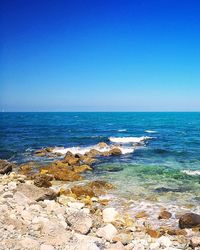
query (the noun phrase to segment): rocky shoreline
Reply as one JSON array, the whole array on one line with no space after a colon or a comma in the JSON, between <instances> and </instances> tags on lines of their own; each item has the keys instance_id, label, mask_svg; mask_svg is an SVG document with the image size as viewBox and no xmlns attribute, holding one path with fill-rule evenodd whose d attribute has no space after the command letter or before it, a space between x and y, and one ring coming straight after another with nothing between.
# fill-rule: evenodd
<instances>
[{"instance_id":1,"label":"rocky shoreline","mask_svg":"<svg viewBox=\"0 0 200 250\"><path fill-rule=\"evenodd\" d=\"M0 245L0 249L24 249L47 250L61 249L72 250L121 250L166 249L200 249L200 215L194 213L176 214L165 208L155 209L154 219L150 218L149 212L144 210L138 211L134 215L128 214L126 210L119 210L111 205L111 201L104 196L116 188L110 183L101 180L89 181L85 183L77 183L83 179L82 173L86 171L92 171L95 162L98 161L98 157L118 156L122 153L119 148L115 147L106 152L102 152L94 149L83 155L68 153L60 160L54 161L48 165L36 167L34 162L17 166L4 160L0 160L0 231L1 238ZM54 154L52 149L48 148L36 152L36 155L41 157ZM174 227L168 225L168 222L173 218ZM99 147L107 147L102 142Z\"/></svg>"}]
</instances>

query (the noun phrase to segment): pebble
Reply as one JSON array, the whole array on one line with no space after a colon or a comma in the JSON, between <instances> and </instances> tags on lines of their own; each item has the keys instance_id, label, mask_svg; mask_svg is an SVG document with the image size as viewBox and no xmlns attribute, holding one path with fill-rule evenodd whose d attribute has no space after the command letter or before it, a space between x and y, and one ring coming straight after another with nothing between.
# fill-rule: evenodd
<instances>
[{"instance_id":1,"label":"pebble","mask_svg":"<svg viewBox=\"0 0 200 250\"><path fill-rule=\"evenodd\" d=\"M117 233L117 229L111 224L107 224L107 225L103 227L98 229L96 233L97 236L100 237L101 237L109 241L110 241L115 237Z\"/></svg>"}]
</instances>

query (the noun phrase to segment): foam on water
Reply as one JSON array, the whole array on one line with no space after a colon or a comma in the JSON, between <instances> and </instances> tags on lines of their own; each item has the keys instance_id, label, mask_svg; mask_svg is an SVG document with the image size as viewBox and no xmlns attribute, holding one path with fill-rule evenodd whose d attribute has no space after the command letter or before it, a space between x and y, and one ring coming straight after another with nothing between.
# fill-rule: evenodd
<instances>
[{"instance_id":1,"label":"foam on water","mask_svg":"<svg viewBox=\"0 0 200 250\"><path fill-rule=\"evenodd\" d=\"M146 133L157 133L157 131L151 130L145 130Z\"/></svg>"},{"instance_id":2,"label":"foam on water","mask_svg":"<svg viewBox=\"0 0 200 250\"><path fill-rule=\"evenodd\" d=\"M108 139L112 142L117 143L138 143L143 142L149 139L152 139L152 137L144 136L140 136L142 137L111 137Z\"/></svg>"},{"instance_id":3,"label":"foam on water","mask_svg":"<svg viewBox=\"0 0 200 250\"><path fill-rule=\"evenodd\" d=\"M182 173L184 173L188 175L195 176L196 175L200 175L200 170L183 170Z\"/></svg>"},{"instance_id":4,"label":"foam on water","mask_svg":"<svg viewBox=\"0 0 200 250\"><path fill-rule=\"evenodd\" d=\"M118 132L126 132L128 130L126 129L119 129Z\"/></svg>"},{"instance_id":5,"label":"foam on water","mask_svg":"<svg viewBox=\"0 0 200 250\"><path fill-rule=\"evenodd\" d=\"M116 148L116 147L120 149L122 153L122 154L126 154L133 153L135 148L134 147L116 146L112 146L114 145L104 147L100 147L97 145L93 145L95 146L81 147L68 147L70 148L58 147L54 148L53 153L65 154L69 151L74 154L79 154L83 155L93 149L97 150L103 153L104 152L106 152L110 150L114 147Z\"/></svg>"}]
</instances>

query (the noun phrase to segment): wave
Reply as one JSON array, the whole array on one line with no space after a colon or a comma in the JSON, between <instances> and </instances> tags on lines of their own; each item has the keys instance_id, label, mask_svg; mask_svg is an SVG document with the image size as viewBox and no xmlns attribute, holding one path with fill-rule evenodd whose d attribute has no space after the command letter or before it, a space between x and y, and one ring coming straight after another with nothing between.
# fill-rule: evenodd
<instances>
[{"instance_id":1,"label":"wave","mask_svg":"<svg viewBox=\"0 0 200 250\"><path fill-rule=\"evenodd\" d=\"M157 133L157 131L151 130L145 130L146 133Z\"/></svg>"},{"instance_id":2,"label":"wave","mask_svg":"<svg viewBox=\"0 0 200 250\"><path fill-rule=\"evenodd\" d=\"M181 171L181 172L191 176L200 175L200 170L185 170Z\"/></svg>"},{"instance_id":3,"label":"wave","mask_svg":"<svg viewBox=\"0 0 200 250\"><path fill-rule=\"evenodd\" d=\"M111 137L108 139L112 142L117 143L140 143L145 141L149 139L152 139L152 137L144 136L140 137Z\"/></svg>"},{"instance_id":4,"label":"wave","mask_svg":"<svg viewBox=\"0 0 200 250\"><path fill-rule=\"evenodd\" d=\"M67 148L61 147L57 147L53 149L53 153L58 153L64 155L69 151L74 154L79 154L83 155L93 149L97 150L103 153L104 152L106 152L112 149L117 147L118 148L121 150L122 154L129 154L134 152L134 148L132 147L119 146L115 146L111 145L111 146L100 147L97 145L93 145L95 146L79 147L71 147Z\"/></svg>"},{"instance_id":5,"label":"wave","mask_svg":"<svg viewBox=\"0 0 200 250\"><path fill-rule=\"evenodd\" d=\"M128 130L126 129L119 129L118 132L126 132Z\"/></svg>"}]
</instances>

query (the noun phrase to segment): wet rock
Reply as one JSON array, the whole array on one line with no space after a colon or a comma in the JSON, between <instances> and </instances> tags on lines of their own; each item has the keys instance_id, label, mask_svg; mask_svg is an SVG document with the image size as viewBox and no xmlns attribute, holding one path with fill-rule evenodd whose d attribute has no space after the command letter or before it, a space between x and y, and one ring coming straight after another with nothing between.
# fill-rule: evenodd
<instances>
[{"instance_id":1,"label":"wet rock","mask_svg":"<svg viewBox=\"0 0 200 250\"><path fill-rule=\"evenodd\" d=\"M94 164L97 160L93 158L86 156L81 156L81 158L80 158L82 163L89 165L90 165Z\"/></svg>"},{"instance_id":2,"label":"wet rock","mask_svg":"<svg viewBox=\"0 0 200 250\"><path fill-rule=\"evenodd\" d=\"M100 148L109 147L107 146L109 145L104 142L100 142L100 144L99 142L97 146Z\"/></svg>"},{"instance_id":3,"label":"wet rock","mask_svg":"<svg viewBox=\"0 0 200 250\"><path fill-rule=\"evenodd\" d=\"M193 213L187 213L183 215L182 215L179 220L179 226L181 229L188 228L192 228L197 226L200 225L200 215Z\"/></svg>"},{"instance_id":4,"label":"wet rock","mask_svg":"<svg viewBox=\"0 0 200 250\"><path fill-rule=\"evenodd\" d=\"M41 168L41 169L40 173L44 173L48 174L53 175L53 176L56 180L65 181L75 181L80 180L83 178L78 173L70 169L71 168L61 163L56 162L56 163L51 164L48 166Z\"/></svg>"},{"instance_id":5,"label":"wet rock","mask_svg":"<svg viewBox=\"0 0 200 250\"><path fill-rule=\"evenodd\" d=\"M152 229L147 229L147 234L151 236L153 238L159 238L161 235L159 231Z\"/></svg>"},{"instance_id":6,"label":"wet rock","mask_svg":"<svg viewBox=\"0 0 200 250\"><path fill-rule=\"evenodd\" d=\"M114 222L117 218L118 214L119 215L115 208L111 207L109 208L104 209L102 215L103 213L103 221L107 223Z\"/></svg>"},{"instance_id":7,"label":"wet rock","mask_svg":"<svg viewBox=\"0 0 200 250\"><path fill-rule=\"evenodd\" d=\"M27 175L26 176L31 174L32 170L32 164L31 163L27 163L27 164L20 165L19 172L21 174Z\"/></svg>"},{"instance_id":8,"label":"wet rock","mask_svg":"<svg viewBox=\"0 0 200 250\"><path fill-rule=\"evenodd\" d=\"M118 148L114 148L110 150L109 153L111 156L117 156L122 154L122 151Z\"/></svg>"},{"instance_id":9,"label":"wet rock","mask_svg":"<svg viewBox=\"0 0 200 250\"><path fill-rule=\"evenodd\" d=\"M64 163L67 163L72 166L75 165L77 165L79 163L80 159L79 157L75 157L71 152L67 152L63 160Z\"/></svg>"},{"instance_id":10,"label":"wet rock","mask_svg":"<svg viewBox=\"0 0 200 250\"><path fill-rule=\"evenodd\" d=\"M117 229L111 224L107 224L107 225L103 227L98 229L96 233L98 237L104 238L105 239L109 241L110 241L115 237L117 233Z\"/></svg>"},{"instance_id":11,"label":"wet rock","mask_svg":"<svg viewBox=\"0 0 200 250\"><path fill-rule=\"evenodd\" d=\"M76 173L80 173L90 170L90 171L93 170L89 165L81 165L79 166L74 166L73 169Z\"/></svg>"},{"instance_id":12,"label":"wet rock","mask_svg":"<svg viewBox=\"0 0 200 250\"><path fill-rule=\"evenodd\" d=\"M196 247L200 247L200 237L198 236L193 236L191 240L190 241L190 245L194 250Z\"/></svg>"},{"instance_id":13,"label":"wet rock","mask_svg":"<svg viewBox=\"0 0 200 250\"><path fill-rule=\"evenodd\" d=\"M88 196L92 197L96 195L95 194L91 187L86 186L88 185L82 186L84 185L81 185L77 186L73 186L71 189L72 193L73 193L78 197L84 196Z\"/></svg>"},{"instance_id":14,"label":"wet rock","mask_svg":"<svg viewBox=\"0 0 200 250\"><path fill-rule=\"evenodd\" d=\"M51 189L47 188L38 188L37 186L29 184L23 183L21 184L19 184L17 188L17 192L19 192L26 196L28 198L32 200L39 201L46 200L44 199L52 200L56 198L58 194Z\"/></svg>"},{"instance_id":15,"label":"wet rock","mask_svg":"<svg viewBox=\"0 0 200 250\"><path fill-rule=\"evenodd\" d=\"M34 155L35 153L35 156L42 157L47 155L53 151L53 148L47 147L49 148L45 148L35 151Z\"/></svg>"},{"instance_id":16,"label":"wet rock","mask_svg":"<svg viewBox=\"0 0 200 250\"><path fill-rule=\"evenodd\" d=\"M13 168L14 166L15 168L15 164L13 164L5 160L0 160L0 174L7 174L11 172Z\"/></svg>"},{"instance_id":17,"label":"wet rock","mask_svg":"<svg viewBox=\"0 0 200 250\"><path fill-rule=\"evenodd\" d=\"M184 192L188 191L188 189L184 187L176 188L172 189L174 188L168 188L163 187L159 188L156 188L154 191L158 193L162 193L175 192Z\"/></svg>"},{"instance_id":18,"label":"wet rock","mask_svg":"<svg viewBox=\"0 0 200 250\"><path fill-rule=\"evenodd\" d=\"M171 218L172 214L169 212L165 210L164 210L162 211L161 211L158 217L158 219L167 219Z\"/></svg>"},{"instance_id":19,"label":"wet rock","mask_svg":"<svg viewBox=\"0 0 200 250\"><path fill-rule=\"evenodd\" d=\"M123 233L119 233L121 234L117 234L113 239L112 238L113 242L118 242L118 241L125 245L129 244L133 240L133 236L131 234Z\"/></svg>"},{"instance_id":20,"label":"wet rock","mask_svg":"<svg viewBox=\"0 0 200 250\"><path fill-rule=\"evenodd\" d=\"M34 176L34 185L36 185L38 187L43 187L47 188L51 186L52 186L51 182L49 182L53 180L53 177L49 175L42 174L38 174Z\"/></svg>"},{"instance_id":21,"label":"wet rock","mask_svg":"<svg viewBox=\"0 0 200 250\"><path fill-rule=\"evenodd\" d=\"M91 149L90 151L85 154L85 156L92 158L94 158L98 156L101 156L102 154L103 153L95 149Z\"/></svg>"},{"instance_id":22,"label":"wet rock","mask_svg":"<svg viewBox=\"0 0 200 250\"><path fill-rule=\"evenodd\" d=\"M74 230L82 234L86 234L88 233L92 226L92 221L91 217L87 214L81 211L71 210L67 211L66 212L66 221L69 226Z\"/></svg>"}]
</instances>

